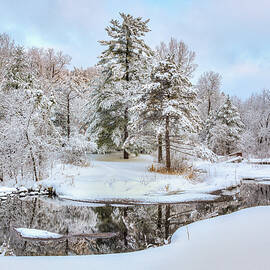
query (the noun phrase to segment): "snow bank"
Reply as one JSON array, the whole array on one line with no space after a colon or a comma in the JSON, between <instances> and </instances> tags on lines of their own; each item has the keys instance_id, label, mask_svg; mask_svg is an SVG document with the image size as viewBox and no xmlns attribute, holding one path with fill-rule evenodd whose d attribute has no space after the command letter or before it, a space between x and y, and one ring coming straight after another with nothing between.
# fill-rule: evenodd
<instances>
[{"instance_id":1,"label":"snow bank","mask_svg":"<svg viewBox=\"0 0 270 270\"><path fill-rule=\"evenodd\" d=\"M244 210L228 215L201 221L191 224L187 227L182 227L173 235L171 244L166 246L130 253L106 255L97 255L70 257L0 257L0 269L11 270L45 270L49 269L54 270L58 270L62 269L69 270L80 269L105 270L109 269L114 270L131 270L135 269L160 270L166 269L175 270L183 269L184 270L226 270L230 269L245 270L252 270L256 269L265 270L270 268L268 260L269 256L270 234L269 228L270 224L270 207L257 207Z\"/></svg>"}]
</instances>

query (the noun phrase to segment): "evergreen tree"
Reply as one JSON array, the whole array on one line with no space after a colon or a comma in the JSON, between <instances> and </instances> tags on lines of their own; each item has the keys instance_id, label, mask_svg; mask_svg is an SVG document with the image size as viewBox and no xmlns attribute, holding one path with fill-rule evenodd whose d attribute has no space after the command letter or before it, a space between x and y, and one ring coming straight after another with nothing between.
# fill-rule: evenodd
<instances>
[{"instance_id":1,"label":"evergreen tree","mask_svg":"<svg viewBox=\"0 0 270 270\"><path fill-rule=\"evenodd\" d=\"M139 103L135 108L138 112L138 119L141 119L142 128L149 124L151 121L156 127L158 132L157 136L163 133L165 138L166 162L167 169L170 170L171 166L171 149L177 150L177 146L171 144L173 138L177 145L187 134L196 133L199 127L200 119L198 115L196 104L196 94L190 82L187 78L174 62L173 56L169 55L165 60L160 60L153 68L151 75L151 82L146 85L145 87Z\"/></svg>"},{"instance_id":2,"label":"evergreen tree","mask_svg":"<svg viewBox=\"0 0 270 270\"><path fill-rule=\"evenodd\" d=\"M33 82L33 70L31 70L29 61L28 61L26 53L24 48L20 46L16 46L12 51L11 58L11 64L6 67L6 75L4 79L3 90L7 91L13 89L26 89L30 87Z\"/></svg>"},{"instance_id":3,"label":"evergreen tree","mask_svg":"<svg viewBox=\"0 0 270 270\"><path fill-rule=\"evenodd\" d=\"M232 103L228 95L225 102L217 112L216 114L212 114L207 124L208 132L207 137L207 141L209 146L215 153L220 154L229 154L233 151L237 150L239 148L239 144L241 136L241 132L243 131L244 125L241 120L240 115L236 107Z\"/></svg>"},{"instance_id":4,"label":"evergreen tree","mask_svg":"<svg viewBox=\"0 0 270 270\"><path fill-rule=\"evenodd\" d=\"M130 117L129 111L139 86L139 82L144 79L143 72L147 65L147 57L151 56L152 52L149 47L145 44L143 38L146 33L150 31L147 24L150 20L144 20L140 17L136 18L130 15L120 13L122 24L117 20L112 20L111 25L106 28L107 34L111 39L108 41L100 41L101 45L108 47L100 57L99 65L102 66L102 77L92 95L91 100L91 104L94 109L93 116L90 120L89 133L96 136L99 147L116 149L120 147L124 149L124 158L127 159L129 155L126 150L125 143L129 135L128 124Z\"/></svg>"}]
</instances>

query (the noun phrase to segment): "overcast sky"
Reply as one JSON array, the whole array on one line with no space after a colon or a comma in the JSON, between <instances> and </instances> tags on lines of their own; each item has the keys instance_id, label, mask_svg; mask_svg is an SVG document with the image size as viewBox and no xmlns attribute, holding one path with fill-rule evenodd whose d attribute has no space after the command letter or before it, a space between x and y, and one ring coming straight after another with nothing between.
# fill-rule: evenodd
<instances>
[{"instance_id":1,"label":"overcast sky","mask_svg":"<svg viewBox=\"0 0 270 270\"><path fill-rule=\"evenodd\" d=\"M194 77L194 84L201 73L211 70L218 72L222 75L222 90L227 93L244 98L248 97L251 93L257 92L264 88L270 88L270 0L143 0L136 1L132 0L40 0L0 0L0 33L6 32L18 43L28 47L36 46L43 47L51 47L59 49L72 56L72 65L86 67L96 64L98 56L103 48L98 44L98 40L106 39L106 33L104 29L112 18L119 18L118 12L124 12L136 16L140 16L146 19L150 18L150 27L152 31L146 35L146 42L153 48L161 41L168 41L172 36L187 43L190 48L196 52L196 61L199 66Z\"/></svg>"}]
</instances>

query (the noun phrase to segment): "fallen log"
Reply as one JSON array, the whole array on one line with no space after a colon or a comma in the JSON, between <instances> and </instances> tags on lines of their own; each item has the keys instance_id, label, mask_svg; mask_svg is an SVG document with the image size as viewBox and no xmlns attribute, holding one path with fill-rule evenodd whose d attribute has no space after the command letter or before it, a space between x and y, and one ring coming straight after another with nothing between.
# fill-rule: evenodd
<instances>
[{"instance_id":1,"label":"fallen log","mask_svg":"<svg viewBox=\"0 0 270 270\"><path fill-rule=\"evenodd\" d=\"M259 165L270 165L270 161L252 161L248 162L248 164Z\"/></svg>"}]
</instances>

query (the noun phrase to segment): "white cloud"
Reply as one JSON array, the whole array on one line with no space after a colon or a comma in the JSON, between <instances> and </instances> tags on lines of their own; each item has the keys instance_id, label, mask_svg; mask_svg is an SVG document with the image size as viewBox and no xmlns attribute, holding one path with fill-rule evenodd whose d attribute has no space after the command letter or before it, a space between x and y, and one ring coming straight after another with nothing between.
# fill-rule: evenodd
<instances>
[{"instance_id":1,"label":"white cloud","mask_svg":"<svg viewBox=\"0 0 270 270\"><path fill-rule=\"evenodd\" d=\"M270 1L266 0L185 0L178 1L174 0L163 1L151 0L144 1L118 0L111 1L107 0L68 0L20 1L12 0L8 1L0 0L1 5L0 16L0 32L9 32L14 38L28 46L49 46L61 49L73 57L73 64L86 66L95 64L102 49L96 41L107 38L104 28L109 24L110 19L117 18L119 12L125 12L151 19L149 24L152 30L146 37L147 42L154 48L160 41L166 41L172 36L185 41L197 54L197 62L199 66L195 79L203 72L207 70L214 70L223 74L223 90L238 93L244 89L250 91L258 90L264 87L269 87L270 81L265 74L269 74L270 51L269 20Z\"/></svg>"}]
</instances>

